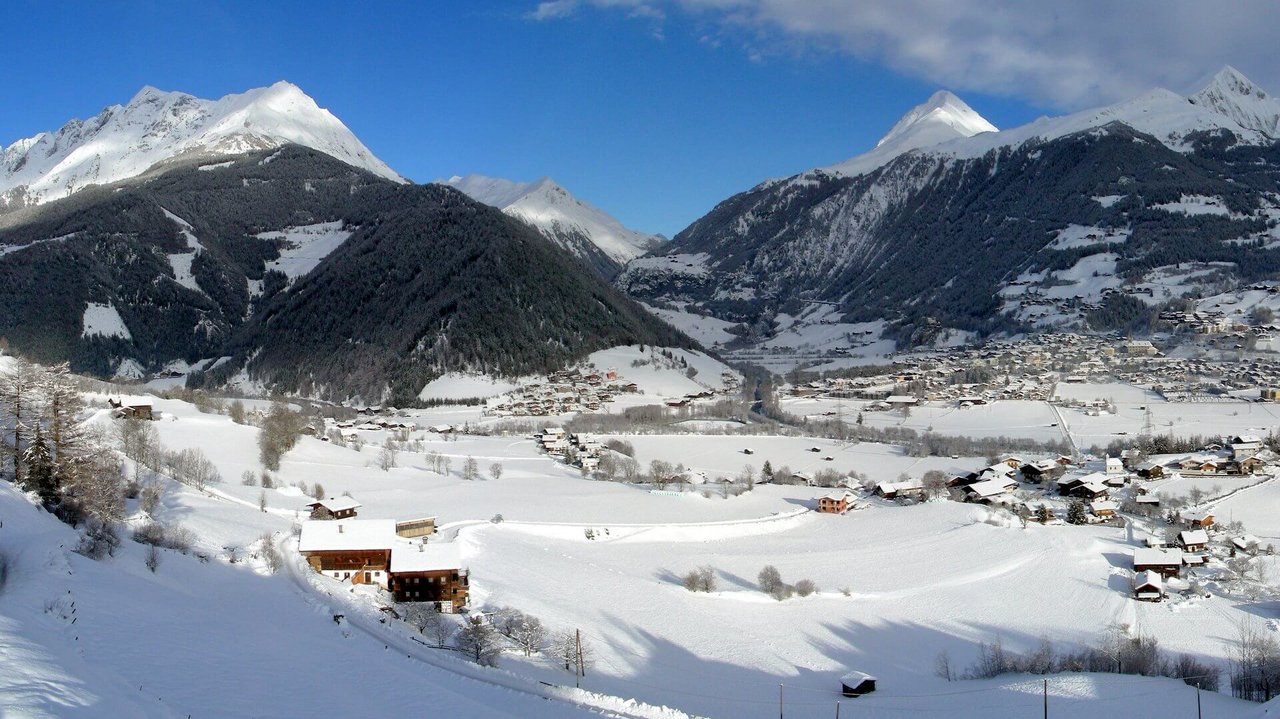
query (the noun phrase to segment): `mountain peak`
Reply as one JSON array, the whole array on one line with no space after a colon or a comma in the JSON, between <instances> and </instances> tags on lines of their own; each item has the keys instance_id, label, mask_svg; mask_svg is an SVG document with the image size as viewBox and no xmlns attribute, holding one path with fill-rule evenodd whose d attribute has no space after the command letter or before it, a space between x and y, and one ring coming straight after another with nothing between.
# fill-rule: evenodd
<instances>
[{"instance_id":1,"label":"mountain peak","mask_svg":"<svg viewBox=\"0 0 1280 719\"><path fill-rule=\"evenodd\" d=\"M1242 128L1258 132L1269 138L1280 138L1280 103L1269 95L1235 68L1229 65L1224 67L1210 79L1203 89L1188 98L1191 103L1229 118Z\"/></svg>"},{"instance_id":2,"label":"mountain peak","mask_svg":"<svg viewBox=\"0 0 1280 719\"><path fill-rule=\"evenodd\" d=\"M135 177L158 163L186 153L233 155L292 144L308 147L391 180L404 180L368 150L340 120L319 106L296 85L282 81L266 87L207 101L181 92L166 92L149 85L138 91L126 106L109 106L89 121L72 120L54 133L45 133L9 145L0 156L0 210L15 198L25 205L58 199L91 184L103 184Z\"/></svg>"},{"instance_id":3,"label":"mountain peak","mask_svg":"<svg viewBox=\"0 0 1280 719\"><path fill-rule=\"evenodd\" d=\"M871 151L824 169L834 173L853 176L874 170L906 152L961 138L971 137L981 133L999 131L996 127L980 115L956 95L946 90L938 90L925 102L912 108L883 136Z\"/></svg>"},{"instance_id":4,"label":"mountain peak","mask_svg":"<svg viewBox=\"0 0 1280 719\"><path fill-rule=\"evenodd\" d=\"M1230 65L1226 65L1213 76L1197 95L1218 91L1227 94L1232 94L1242 96L1254 96L1260 98L1266 98L1266 93L1237 69Z\"/></svg>"},{"instance_id":5,"label":"mountain peak","mask_svg":"<svg viewBox=\"0 0 1280 719\"><path fill-rule=\"evenodd\" d=\"M145 85L133 96L127 104L128 106L136 105L154 98L161 97L168 94L151 85Z\"/></svg>"},{"instance_id":6,"label":"mountain peak","mask_svg":"<svg viewBox=\"0 0 1280 719\"><path fill-rule=\"evenodd\" d=\"M604 211L574 196L548 175L529 182L518 182L501 178L472 174L465 176L456 176L442 182L466 194L476 201L495 207L528 223L575 254L602 253L618 267L652 249L662 242L661 237L629 229ZM595 246L593 251L580 244L579 236Z\"/></svg>"},{"instance_id":7,"label":"mountain peak","mask_svg":"<svg viewBox=\"0 0 1280 719\"><path fill-rule=\"evenodd\" d=\"M954 134L959 137L968 137L984 132L996 132L997 128L980 115L952 92L941 90L934 93L926 102L916 106L902 117L877 144L877 148L891 144L910 135L925 135L924 139L931 140L937 134ZM926 146L912 142L912 148Z\"/></svg>"}]
</instances>

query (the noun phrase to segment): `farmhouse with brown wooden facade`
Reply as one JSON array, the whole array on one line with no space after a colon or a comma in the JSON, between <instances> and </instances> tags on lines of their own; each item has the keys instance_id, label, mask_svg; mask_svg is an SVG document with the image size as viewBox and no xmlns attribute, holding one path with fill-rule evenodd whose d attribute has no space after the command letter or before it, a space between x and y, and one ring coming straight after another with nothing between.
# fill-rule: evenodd
<instances>
[{"instance_id":1,"label":"farmhouse with brown wooden facade","mask_svg":"<svg viewBox=\"0 0 1280 719\"><path fill-rule=\"evenodd\" d=\"M425 538L411 539L397 533L397 523L393 520L366 520L347 519L332 521L308 521L303 523L298 548L313 570L339 581L377 586L392 592L397 601L410 602L429 601L438 603L440 610L446 612L457 611L468 604L469 575L462 565L456 544L429 544ZM415 533L422 528L405 528Z\"/></svg>"}]
</instances>

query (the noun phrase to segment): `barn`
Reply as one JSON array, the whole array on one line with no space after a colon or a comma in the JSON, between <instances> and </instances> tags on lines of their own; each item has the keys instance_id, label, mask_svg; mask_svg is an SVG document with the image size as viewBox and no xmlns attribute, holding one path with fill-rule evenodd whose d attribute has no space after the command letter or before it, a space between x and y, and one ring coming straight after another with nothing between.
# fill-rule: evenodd
<instances>
[{"instance_id":1,"label":"barn","mask_svg":"<svg viewBox=\"0 0 1280 719\"><path fill-rule=\"evenodd\" d=\"M876 687L876 678L868 674L858 671L851 671L841 679L843 696L848 697L858 697L875 691Z\"/></svg>"}]
</instances>

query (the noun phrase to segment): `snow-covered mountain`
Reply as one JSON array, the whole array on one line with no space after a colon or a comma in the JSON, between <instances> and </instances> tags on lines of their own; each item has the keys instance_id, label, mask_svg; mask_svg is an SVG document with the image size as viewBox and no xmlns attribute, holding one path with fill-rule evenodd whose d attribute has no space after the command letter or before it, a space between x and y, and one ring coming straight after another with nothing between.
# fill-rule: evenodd
<instances>
[{"instance_id":1,"label":"snow-covered mountain","mask_svg":"<svg viewBox=\"0 0 1280 719\"><path fill-rule=\"evenodd\" d=\"M780 326L808 316L827 327L886 321L888 335L905 345L931 341L947 328L979 333L1086 324L1096 329L1149 327L1159 307L1187 293L1274 278L1280 263L1280 102L1228 66L1190 96L1157 88L1128 101L998 131L950 93L938 93L902 118L874 150L839 164L765 182L724 201L680 233L661 252L632 262L615 282L627 292L661 307L679 307L741 325L734 334L767 341Z\"/></svg>"},{"instance_id":2,"label":"snow-covered mountain","mask_svg":"<svg viewBox=\"0 0 1280 719\"><path fill-rule=\"evenodd\" d=\"M47 202L64 197L91 184L104 184L138 176L158 163L184 156L223 156L273 148L290 143L312 148L352 165L396 181L404 180L364 146L341 121L291 83L279 82L271 86L207 101L184 93L144 88L125 105L110 106L88 120L73 120L54 132L47 132L12 143L0 153L0 211Z\"/></svg>"},{"instance_id":3,"label":"snow-covered mountain","mask_svg":"<svg viewBox=\"0 0 1280 719\"><path fill-rule=\"evenodd\" d=\"M827 168L832 173L850 176L861 174L884 165L905 152L983 133L997 132L997 128L952 93L943 90L935 93L924 103L915 107L899 120L872 150Z\"/></svg>"},{"instance_id":4,"label":"snow-covered mountain","mask_svg":"<svg viewBox=\"0 0 1280 719\"><path fill-rule=\"evenodd\" d=\"M493 206L534 226L546 236L589 263L610 279L627 262L659 247L666 240L662 236L644 233L626 228L618 220L597 207L574 196L547 176L531 182L517 182L505 179L472 174L465 176L455 176L444 182L480 202Z\"/></svg>"}]
</instances>

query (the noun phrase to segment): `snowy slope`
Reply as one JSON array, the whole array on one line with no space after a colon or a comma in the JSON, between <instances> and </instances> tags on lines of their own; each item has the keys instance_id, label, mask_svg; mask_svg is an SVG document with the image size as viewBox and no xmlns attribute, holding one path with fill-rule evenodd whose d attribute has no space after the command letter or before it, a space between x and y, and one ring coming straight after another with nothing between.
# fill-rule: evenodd
<instances>
[{"instance_id":1,"label":"snowy slope","mask_svg":"<svg viewBox=\"0 0 1280 719\"><path fill-rule=\"evenodd\" d=\"M88 120L72 120L58 130L19 140L0 152L0 207L38 204L63 197L92 184L104 184L137 176L157 163L187 154L230 155L276 147L289 143L306 146L391 180L403 179L369 151L343 123L292 84L281 81L269 87L255 89L214 100L203 100L181 92L165 92L146 86L126 105L112 105Z\"/></svg>"},{"instance_id":2,"label":"snowy slope","mask_svg":"<svg viewBox=\"0 0 1280 719\"><path fill-rule=\"evenodd\" d=\"M610 716L547 700L524 690L500 687L465 676L475 671L448 657L436 660L407 641L388 647L388 638L371 636L357 625L336 625L331 614L342 609L302 594L286 573L267 575L253 562L228 563L222 557L207 562L165 550L156 573L146 571L142 546L126 540L116 556L98 563L69 551L77 542L76 532L30 504L7 483L0 483L0 539L12 563L0 616L0 715L26 717L122 717L251 716L310 717L419 715L426 705L440 715L502 717ZM289 520L229 502L206 501L196 512L223 505L216 525L234 521L235 515L269 525L287 535ZM316 691L316 677L340 677L344 686L359 686L365 690Z\"/></svg>"},{"instance_id":3,"label":"snowy slope","mask_svg":"<svg viewBox=\"0 0 1280 719\"><path fill-rule=\"evenodd\" d=\"M833 173L850 176L859 175L881 166L905 152L983 133L997 133L997 128L949 91L938 91L924 103L915 107L900 119L871 151L824 169Z\"/></svg>"},{"instance_id":4,"label":"snowy slope","mask_svg":"<svg viewBox=\"0 0 1280 719\"><path fill-rule=\"evenodd\" d=\"M613 261L621 265L652 250L664 240L661 236L643 233L626 228L616 219L597 207L575 197L549 177L525 183L473 174L464 177L455 176L444 182L478 201L498 208L529 223L553 239L576 235L583 235Z\"/></svg>"}]
</instances>

